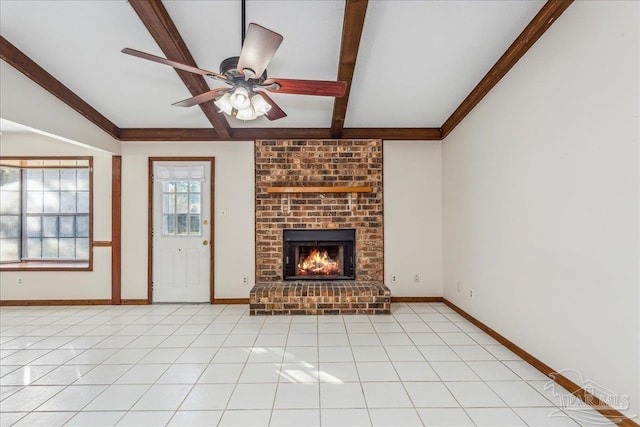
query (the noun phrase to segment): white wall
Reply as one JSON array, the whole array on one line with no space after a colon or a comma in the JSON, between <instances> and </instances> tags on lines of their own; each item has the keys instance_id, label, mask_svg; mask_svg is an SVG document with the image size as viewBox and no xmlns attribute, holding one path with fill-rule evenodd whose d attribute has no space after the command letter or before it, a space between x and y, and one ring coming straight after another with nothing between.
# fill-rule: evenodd
<instances>
[{"instance_id":1,"label":"white wall","mask_svg":"<svg viewBox=\"0 0 640 427\"><path fill-rule=\"evenodd\" d=\"M0 299L5 300L72 299L111 299L111 247L97 247L93 248L94 260L93 271L87 272L0 272ZM100 241L111 241L111 156L101 151L91 150L30 132L24 133L15 133L3 132L0 136L0 156L93 156L93 239ZM23 285L17 285L17 277L23 277Z\"/></svg>"},{"instance_id":2,"label":"white wall","mask_svg":"<svg viewBox=\"0 0 640 427\"><path fill-rule=\"evenodd\" d=\"M392 296L442 296L442 254L441 143L436 141L385 141L383 146L384 208L384 240L385 284L390 288Z\"/></svg>"},{"instance_id":3,"label":"white wall","mask_svg":"<svg viewBox=\"0 0 640 427\"><path fill-rule=\"evenodd\" d=\"M247 298L255 280L254 167L254 142L150 143L122 143L122 299L147 299L148 197L148 157L179 157L198 156L215 157L215 220L214 288L215 298ZM242 285L242 276L250 277L248 285ZM227 215L220 214L224 209Z\"/></svg>"},{"instance_id":4,"label":"white wall","mask_svg":"<svg viewBox=\"0 0 640 427\"><path fill-rule=\"evenodd\" d=\"M112 153L119 153L120 143L90 121L2 60L0 62L0 112L2 118L31 128L43 133L59 137L90 148L95 148Z\"/></svg>"},{"instance_id":5,"label":"white wall","mask_svg":"<svg viewBox=\"0 0 640 427\"><path fill-rule=\"evenodd\" d=\"M631 406L627 415L640 412L639 177L639 130L638 126L639 66L638 2L589 1L573 3L543 37L443 143L444 293L445 297L555 369L571 368L617 394L630 396ZM469 298L468 290L474 289L474 299Z\"/></svg>"}]
</instances>

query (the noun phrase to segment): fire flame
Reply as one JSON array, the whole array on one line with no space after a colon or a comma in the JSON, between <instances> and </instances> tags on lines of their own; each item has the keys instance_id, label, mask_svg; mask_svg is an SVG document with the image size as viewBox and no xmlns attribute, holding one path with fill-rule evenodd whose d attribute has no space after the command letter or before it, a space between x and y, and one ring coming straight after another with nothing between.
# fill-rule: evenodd
<instances>
[{"instance_id":1,"label":"fire flame","mask_svg":"<svg viewBox=\"0 0 640 427\"><path fill-rule=\"evenodd\" d=\"M338 263L330 258L327 251L325 250L312 249L308 256L297 265L298 270L297 274L302 276L309 275L340 275L341 272Z\"/></svg>"}]
</instances>

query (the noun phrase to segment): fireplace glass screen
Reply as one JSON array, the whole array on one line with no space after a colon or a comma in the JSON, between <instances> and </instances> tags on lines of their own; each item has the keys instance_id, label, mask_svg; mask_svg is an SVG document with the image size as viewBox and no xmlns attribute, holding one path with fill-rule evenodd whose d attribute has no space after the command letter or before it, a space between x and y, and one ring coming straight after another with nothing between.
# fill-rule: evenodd
<instances>
[{"instance_id":1,"label":"fireplace glass screen","mask_svg":"<svg viewBox=\"0 0 640 427\"><path fill-rule=\"evenodd\" d=\"M283 276L285 280L355 280L355 255L354 251L355 237L355 230L351 229L344 230L284 230L284 272Z\"/></svg>"}]
</instances>

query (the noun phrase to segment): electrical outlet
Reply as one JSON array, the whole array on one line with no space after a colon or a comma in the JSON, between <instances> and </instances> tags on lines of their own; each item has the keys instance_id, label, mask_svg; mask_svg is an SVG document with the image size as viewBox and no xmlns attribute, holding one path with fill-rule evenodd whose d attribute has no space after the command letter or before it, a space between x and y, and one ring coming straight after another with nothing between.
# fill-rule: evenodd
<instances>
[{"instance_id":1,"label":"electrical outlet","mask_svg":"<svg viewBox=\"0 0 640 427\"><path fill-rule=\"evenodd\" d=\"M396 283L397 281L397 277L396 275L392 275L391 281L393 282L391 283Z\"/></svg>"},{"instance_id":2,"label":"electrical outlet","mask_svg":"<svg viewBox=\"0 0 640 427\"><path fill-rule=\"evenodd\" d=\"M414 282L418 283L420 280L420 278L418 274L415 274L414 277Z\"/></svg>"},{"instance_id":3,"label":"electrical outlet","mask_svg":"<svg viewBox=\"0 0 640 427\"><path fill-rule=\"evenodd\" d=\"M243 276L242 281L242 285L248 285L248 278L247 276Z\"/></svg>"},{"instance_id":4,"label":"electrical outlet","mask_svg":"<svg viewBox=\"0 0 640 427\"><path fill-rule=\"evenodd\" d=\"M19 285L23 285L23 279L22 277L18 277L17 280L17 284Z\"/></svg>"},{"instance_id":5,"label":"electrical outlet","mask_svg":"<svg viewBox=\"0 0 640 427\"><path fill-rule=\"evenodd\" d=\"M472 289L470 289L469 293L470 299L474 299L474 290Z\"/></svg>"},{"instance_id":6,"label":"electrical outlet","mask_svg":"<svg viewBox=\"0 0 640 427\"><path fill-rule=\"evenodd\" d=\"M457 283L457 292L460 293L461 289L461 284L459 280Z\"/></svg>"}]
</instances>

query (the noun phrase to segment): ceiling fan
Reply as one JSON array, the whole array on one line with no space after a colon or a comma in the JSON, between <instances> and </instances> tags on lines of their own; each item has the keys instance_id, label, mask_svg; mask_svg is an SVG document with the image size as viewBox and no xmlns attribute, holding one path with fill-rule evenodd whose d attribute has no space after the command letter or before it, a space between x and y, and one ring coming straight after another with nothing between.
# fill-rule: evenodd
<instances>
[{"instance_id":1,"label":"ceiling fan","mask_svg":"<svg viewBox=\"0 0 640 427\"><path fill-rule=\"evenodd\" d=\"M217 73L128 48L122 49L123 53L174 67L178 69L219 80L229 86L217 88L173 104L175 106L188 107L211 101L224 113L242 120L252 120L263 115L270 120L275 120L288 116L264 91L275 93L341 97L345 94L347 83L340 81L302 80L297 79L267 78L266 68L283 40L283 36L252 22L248 27L239 57L233 57L223 60Z\"/></svg>"}]
</instances>

